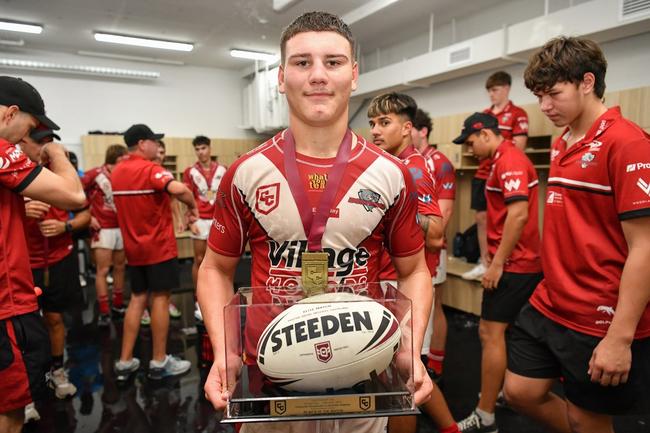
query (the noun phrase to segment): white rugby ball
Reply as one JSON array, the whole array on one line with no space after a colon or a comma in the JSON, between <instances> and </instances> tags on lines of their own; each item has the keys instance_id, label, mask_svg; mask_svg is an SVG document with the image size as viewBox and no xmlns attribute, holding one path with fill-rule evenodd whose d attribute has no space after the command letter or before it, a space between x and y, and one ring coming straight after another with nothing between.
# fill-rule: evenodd
<instances>
[{"instance_id":1,"label":"white rugby ball","mask_svg":"<svg viewBox=\"0 0 650 433\"><path fill-rule=\"evenodd\" d=\"M307 298L290 307L277 316L266 328L259 339L257 347L257 363L261 371L273 383L287 390L306 392L319 392L349 388L370 378L371 373L379 374L387 368L398 349L401 335L398 321L390 311L379 303L367 297L348 293L328 293Z\"/></svg>"}]
</instances>

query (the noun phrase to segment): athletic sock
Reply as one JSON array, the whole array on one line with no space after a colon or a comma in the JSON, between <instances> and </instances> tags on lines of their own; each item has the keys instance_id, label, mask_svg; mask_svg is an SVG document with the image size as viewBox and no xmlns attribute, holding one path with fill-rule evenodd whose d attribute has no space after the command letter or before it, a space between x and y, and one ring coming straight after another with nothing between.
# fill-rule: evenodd
<instances>
[{"instance_id":1,"label":"athletic sock","mask_svg":"<svg viewBox=\"0 0 650 433\"><path fill-rule=\"evenodd\" d=\"M119 287L114 287L113 290L113 298L112 303L113 301L113 306L118 307L122 307L123 305L123 288Z\"/></svg>"},{"instance_id":2,"label":"athletic sock","mask_svg":"<svg viewBox=\"0 0 650 433\"><path fill-rule=\"evenodd\" d=\"M451 425L451 426L439 429L439 433L461 433L456 423L455 423Z\"/></svg>"},{"instance_id":3,"label":"athletic sock","mask_svg":"<svg viewBox=\"0 0 650 433\"><path fill-rule=\"evenodd\" d=\"M98 297L99 310L100 314L104 315L109 313L109 310L108 295L103 295Z\"/></svg>"},{"instance_id":4,"label":"athletic sock","mask_svg":"<svg viewBox=\"0 0 650 433\"><path fill-rule=\"evenodd\" d=\"M427 367L433 370L436 374L440 375L442 374L444 358L445 358L445 350L438 350L430 349L428 357Z\"/></svg>"},{"instance_id":5,"label":"athletic sock","mask_svg":"<svg viewBox=\"0 0 650 433\"><path fill-rule=\"evenodd\" d=\"M52 355L52 370L58 370L58 369L63 367L63 355L57 356Z\"/></svg>"},{"instance_id":6,"label":"athletic sock","mask_svg":"<svg viewBox=\"0 0 650 433\"><path fill-rule=\"evenodd\" d=\"M493 413L489 413L477 407L475 410L481 419L484 425L490 425L494 424L495 420L495 414Z\"/></svg>"}]
</instances>

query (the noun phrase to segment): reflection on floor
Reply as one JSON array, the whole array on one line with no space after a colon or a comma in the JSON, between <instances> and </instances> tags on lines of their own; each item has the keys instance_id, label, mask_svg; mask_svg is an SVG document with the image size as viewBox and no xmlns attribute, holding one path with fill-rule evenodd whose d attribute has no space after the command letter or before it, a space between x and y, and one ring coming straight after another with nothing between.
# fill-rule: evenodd
<instances>
[{"instance_id":1,"label":"reflection on floor","mask_svg":"<svg viewBox=\"0 0 650 433\"><path fill-rule=\"evenodd\" d=\"M85 303L65 316L68 330L66 346L66 364L72 381L78 388L77 396L69 400L57 400L52 394L48 400L37 405L41 420L27 423L24 432L52 433L95 432L102 433L235 432L232 426L219 423L219 416L205 399L202 387L210 365L202 354L202 331L195 326L193 314L194 299L190 288L188 264L184 264L183 281L184 288L171 297L183 314L179 320L172 320L167 351L192 361L192 368L186 376L156 381L148 380L144 368L127 383L118 387L113 372L113 361L119 356L122 328L122 321L116 318L109 328L98 328L94 289L91 283L86 289ZM467 415L475 406L479 387L480 347L477 332L478 321L476 317L448 309L449 327L448 346L442 387L454 415L459 419ZM497 419L501 433L535 433L543 431L537 424L504 408L497 410ZM635 433L650 432L650 415L643 417L620 417L615 420L617 432ZM151 357L151 335L149 327L142 327L135 353L146 367ZM418 432L436 432L429 419L418 416Z\"/></svg>"}]
</instances>

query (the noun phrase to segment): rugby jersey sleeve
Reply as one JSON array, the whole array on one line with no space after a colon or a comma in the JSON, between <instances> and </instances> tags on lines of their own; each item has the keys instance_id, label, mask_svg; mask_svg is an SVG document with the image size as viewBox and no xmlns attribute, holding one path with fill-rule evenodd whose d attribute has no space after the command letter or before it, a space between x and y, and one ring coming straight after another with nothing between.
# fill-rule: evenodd
<instances>
[{"instance_id":1,"label":"rugby jersey sleeve","mask_svg":"<svg viewBox=\"0 0 650 433\"><path fill-rule=\"evenodd\" d=\"M0 185L19 193L29 186L41 171L42 167L33 162L17 147L3 140L0 140Z\"/></svg>"},{"instance_id":2,"label":"rugby jersey sleeve","mask_svg":"<svg viewBox=\"0 0 650 433\"><path fill-rule=\"evenodd\" d=\"M424 158L419 155L409 162L409 171L416 187L418 199L418 213L423 215L442 216L441 212L438 205L438 196L436 191L435 180L432 174L426 165Z\"/></svg>"},{"instance_id":3,"label":"rugby jersey sleeve","mask_svg":"<svg viewBox=\"0 0 650 433\"><path fill-rule=\"evenodd\" d=\"M527 169L528 167L525 154L514 147L511 151L504 153L495 164L493 176L502 193L505 203L508 204L517 201L528 201L529 189L531 180Z\"/></svg>"},{"instance_id":4,"label":"rugby jersey sleeve","mask_svg":"<svg viewBox=\"0 0 650 433\"><path fill-rule=\"evenodd\" d=\"M208 241L208 247L217 253L227 256L237 257L244 253L245 246L248 241L248 226L250 219L245 217L246 211L246 205L243 196L235 185L234 178L236 171L234 167L227 170L220 183L216 195L214 208L213 221L210 230Z\"/></svg>"},{"instance_id":5,"label":"rugby jersey sleeve","mask_svg":"<svg viewBox=\"0 0 650 433\"><path fill-rule=\"evenodd\" d=\"M149 181L155 191L165 191L169 183L174 180L174 175L163 167L153 163L151 170L150 169Z\"/></svg>"},{"instance_id":6,"label":"rugby jersey sleeve","mask_svg":"<svg viewBox=\"0 0 650 433\"><path fill-rule=\"evenodd\" d=\"M528 127L529 129L528 121L528 117L526 111L519 107L515 107L517 108L513 110L513 115L512 134L513 136L522 135L528 135Z\"/></svg>"},{"instance_id":7,"label":"rugby jersey sleeve","mask_svg":"<svg viewBox=\"0 0 650 433\"><path fill-rule=\"evenodd\" d=\"M439 199L455 200L456 186L456 182L455 169L451 163L443 154L438 160L434 160L435 168L436 187Z\"/></svg>"},{"instance_id":8,"label":"rugby jersey sleeve","mask_svg":"<svg viewBox=\"0 0 650 433\"><path fill-rule=\"evenodd\" d=\"M646 134L633 139L624 141L612 147L608 165L615 204L620 220L625 220L650 215L650 137Z\"/></svg>"},{"instance_id":9,"label":"rugby jersey sleeve","mask_svg":"<svg viewBox=\"0 0 650 433\"><path fill-rule=\"evenodd\" d=\"M404 185L396 201L388 211L385 217L385 231L386 247L392 257L406 257L414 254L421 250L424 246L424 237L421 229L417 222L418 203L419 201L417 190L409 172L405 166L401 166Z\"/></svg>"}]
</instances>

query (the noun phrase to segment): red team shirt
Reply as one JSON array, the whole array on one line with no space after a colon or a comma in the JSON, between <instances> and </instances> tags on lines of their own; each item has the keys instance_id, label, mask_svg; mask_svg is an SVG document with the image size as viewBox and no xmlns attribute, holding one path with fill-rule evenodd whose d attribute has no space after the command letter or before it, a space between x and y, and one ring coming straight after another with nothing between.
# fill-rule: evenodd
<instances>
[{"instance_id":1,"label":"red team shirt","mask_svg":"<svg viewBox=\"0 0 650 433\"><path fill-rule=\"evenodd\" d=\"M429 146L421 153L425 158L434 176L436 187L436 192L439 200L444 199L455 200L456 187L455 170L450 160L441 152L433 146Z\"/></svg>"},{"instance_id":2,"label":"red team shirt","mask_svg":"<svg viewBox=\"0 0 650 433\"><path fill-rule=\"evenodd\" d=\"M545 276L530 299L531 304L548 318L569 328L593 336L602 337L606 334L617 304L621 275L628 253L628 248L621 226L622 220L650 215L650 136L632 122L622 118L619 107L609 109L595 122L582 140L566 149L567 131L553 143L544 217L542 259ZM650 337L650 305L646 307L636 330L635 338Z\"/></svg>"},{"instance_id":3,"label":"red team shirt","mask_svg":"<svg viewBox=\"0 0 650 433\"><path fill-rule=\"evenodd\" d=\"M488 252L494 256L501 241L507 214L507 205L516 201L524 200L528 202L528 220L515 247L504 264L504 271L514 273L537 273L542 271L539 253L540 249L540 239L538 225L538 179L537 174L529 158L509 140L504 140L498 147L492 159L493 163L492 170L486 182L487 216L487 232Z\"/></svg>"},{"instance_id":4,"label":"red team shirt","mask_svg":"<svg viewBox=\"0 0 650 433\"><path fill-rule=\"evenodd\" d=\"M417 212L422 215L441 217L441 213L437 202L438 198L436 190L436 182L424 156L418 152L412 144L404 150L398 157L407 167L415 184L418 200L418 208ZM381 268L380 273L380 280L385 281L393 281L397 280L397 273L393 265L390 254L384 249L380 263ZM436 276L436 270L439 260L439 254L425 251L425 256L428 268L432 276Z\"/></svg>"},{"instance_id":5,"label":"red team shirt","mask_svg":"<svg viewBox=\"0 0 650 433\"><path fill-rule=\"evenodd\" d=\"M253 293L253 303L293 303L300 298L300 290L290 288L301 284L301 253L307 249L307 239L298 210L285 176L283 158L284 130L262 145L240 158L226 173L219 188L208 245L214 251L225 256L240 257L248 240L252 254L251 286L266 287ZM423 249L423 238L420 228L415 224L417 205L414 199L415 189L408 170L399 161L352 133L353 148L345 172L334 201L336 207L331 209L322 240L323 250L329 253L329 282L336 284L363 284L379 281L379 260L385 244L391 254L398 257L409 256ZM325 159L313 158L298 154L297 159L299 175L302 179L311 205L315 208L325 187L328 173L336 158ZM273 317L272 312L259 311L254 324L247 322L246 345L248 354L253 354L260 334ZM378 293L359 293L379 298L383 294L374 284L370 288Z\"/></svg>"},{"instance_id":6,"label":"red team shirt","mask_svg":"<svg viewBox=\"0 0 650 433\"><path fill-rule=\"evenodd\" d=\"M30 265L32 269L36 269L45 268L57 263L69 255L73 249L73 241L71 233L65 232L59 235L51 237L47 237L43 236L39 227L39 223L45 220L52 219L64 222L67 222L69 218L69 212L52 206L42 219L26 218L25 233L29 248Z\"/></svg>"},{"instance_id":7,"label":"red team shirt","mask_svg":"<svg viewBox=\"0 0 650 433\"><path fill-rule=\"evenodd\" d=\"M112 188L119 225L123 237L125 253L130 266L138 266L150 265L163 262L177 257L177 245L173 225L169 194L166 189L169 183L174 180L173 175L162 167L136 154L130 153L126 158L116 165L111 178Z\"/></svg>"},{"instance_id":8,"label":"red team shirt","mask_svg":"<svg viewBox=\"0 0 650 433\"><path fill-rule=\"evenodd\" d=\"M29 254L23 228L25 223L24 198L19 195L37 176L43 168L30 161L21 150L5 140L0 139L0 291L0 321L15 316L32 312L38 309L37 297L34 292L34 287L29 260Z\"/></svg>"},{"instance_id":9,"label":"red team shirt","mask_svg":"<svg viewBox=\"0 0 650 433\"><path fill-rule=\"evenodd\" d=\"M500 113L496 114L493 111L493 106L484 110L484 112L492 115L497 118L501 135L507 140L511 140L514 136L521 135L528 136L528 117L526 112L522 108L515 105L509 100L508 103ZM480 161L478 170L474 177L478 179L487 179L489 175L492 162L492 158L487 158Z\"/></svg>"},{"instance_id":10,"label":"red team shirt","mask_svg":"<svg viewBox=\"0 0 650 433\"><path fill-rule=\"evenodd\" d=\"M198 162L185 170L183 176L183 181L193 193L198 208L199 218L204 219L212 219L214 211L214 205L217 191L222 178L226 171L226 167L217 163L212 161L208 170L203 169L202 165Z\"/></svg>"},{"instance_id":11,"label":"red team shirt","mask_svg":"<svg viewBox=\"0 0 650 433\"><path fill-rule=\"evenodd\" d=\"M105 164L87 171L82 178L82 183L90 204L91 215L96 218L101 228L118 228L118 223L115 205L113 197L111 182L111 174Z\"/></svg>"}]
</instances>

